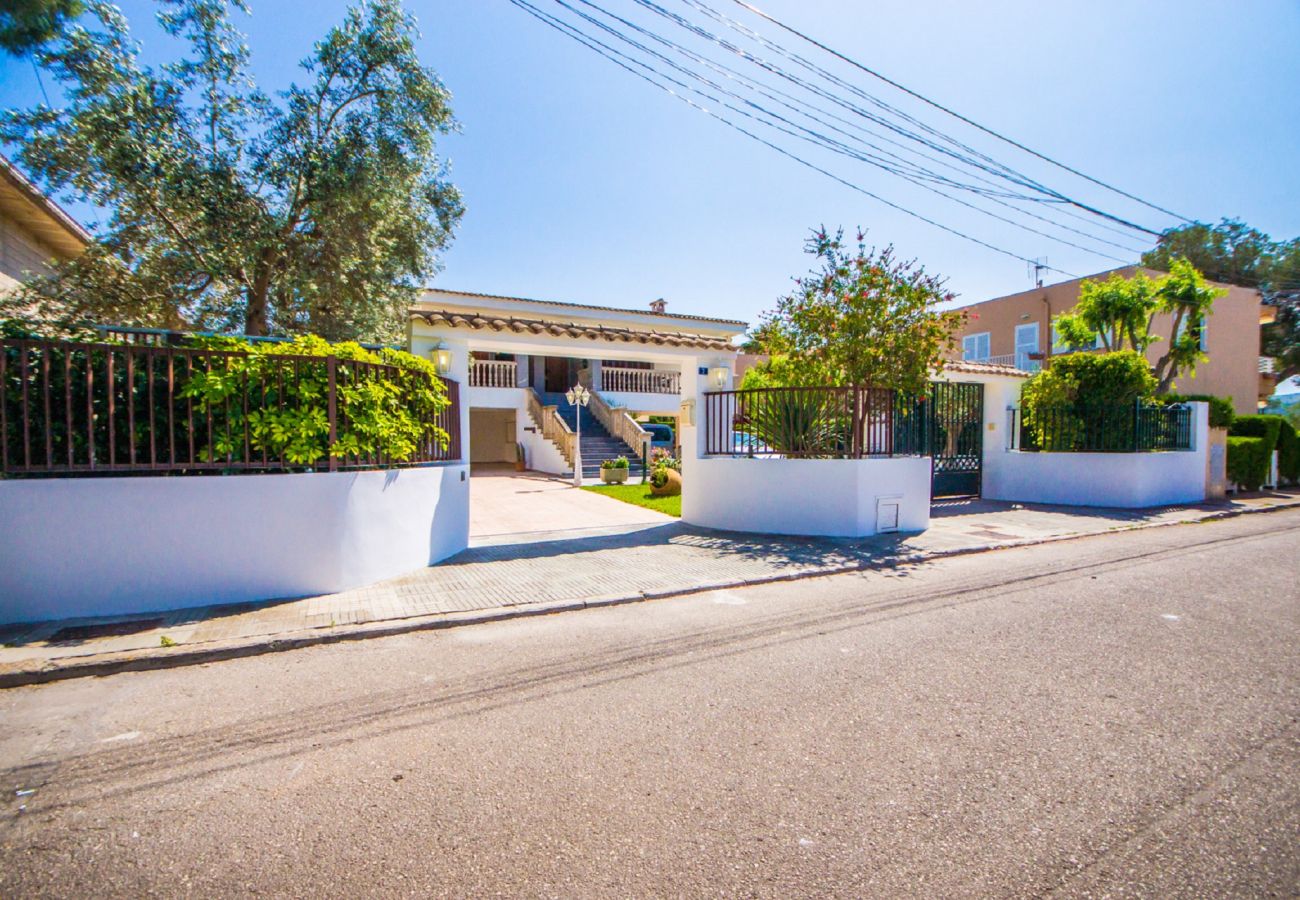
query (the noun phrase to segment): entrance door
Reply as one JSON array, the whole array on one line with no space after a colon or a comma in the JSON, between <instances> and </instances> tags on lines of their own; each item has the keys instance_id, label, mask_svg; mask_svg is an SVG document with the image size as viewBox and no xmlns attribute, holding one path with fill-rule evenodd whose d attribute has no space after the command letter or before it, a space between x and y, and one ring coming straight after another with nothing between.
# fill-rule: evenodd
<instances>
[{"instance_id":1,"label":"entrance door","mask_svg":"<svg viewBox=\"0 0 1300 900\"><path fill-rule=\"evenodd\" d=\"M979 496L981 492L983 432L983 384L977 383L932 382L929 389L927 442L932 458L932 498L964 496Z\"/></svg>"},{"instance_id":2,"label":"entrance door","mask_svg":"<svg viewBox=\"0 0 1300 900\"><path fill-rule=\"evenodd\" d=\"M573 386L570 380L570 362L569 358L546 357L544 367L544 390L548 393L563 393Z\"/></svg>"}]
</instances>

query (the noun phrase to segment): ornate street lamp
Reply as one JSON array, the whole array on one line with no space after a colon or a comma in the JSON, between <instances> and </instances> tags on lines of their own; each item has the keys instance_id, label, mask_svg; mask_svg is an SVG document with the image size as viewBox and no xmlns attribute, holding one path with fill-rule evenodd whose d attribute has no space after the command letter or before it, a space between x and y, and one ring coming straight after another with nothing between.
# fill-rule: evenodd
<instances>
[{"instance_id":1,"label":"ornate street lamp","mask_svg":"<svg viewBox=\"0 0 1300 900\"><path fill-rule=\"evenodd\" d=\"M590 392L579 383L565 393L567 402L575 408L575 418L576 428L574 456L574 485L578 487L582 486L582 464L580 443L581 433L581 409L589 404Z\"/></svg>"}]
</instances>

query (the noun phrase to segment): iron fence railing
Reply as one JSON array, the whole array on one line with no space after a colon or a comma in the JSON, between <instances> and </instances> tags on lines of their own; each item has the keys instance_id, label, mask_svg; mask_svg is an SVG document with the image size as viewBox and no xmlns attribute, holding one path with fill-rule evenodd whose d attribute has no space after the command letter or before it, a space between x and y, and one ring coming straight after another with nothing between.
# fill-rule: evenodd
<instances>
[{"instance_id":1,"label":"iron fence railing","mask_svg":"<svg viewBox=\"0 0 1300 900\"><path fill-rule=\"evenodd\" d=\"M711 392L705 394L704 425L706 432L706 454L760 457L854 459L876 456L923 455L926 444L925 400L887 389L855 387L790 387Z\"/></svg>"},{"instance_id":2,"label":"iron fence railing","mask_svg":"<svg viewBox=\"0 0 1300 900\"><path fill-rule=\"evenodd\" d=\"M397 400L429 385L415 381L429 376L394 366L328 357L258 354L258 366L247 365L248 354L164 345L92 343L37 340L0 340L0 475L197 474L227 471L292 471L384 468L460 459L459 392L457 383L443 378L448 402L417 421L417 432L400 459L382 449L366 395L373 382L395 383ZM218 402L186 389L197 379L217 389ZM277 439L258 439L259 428L274 412Z\"/></svg>"},{"instance_id":3,"label":"iron fence railing","mask_svg":"<svg viewBox=\"0 0 1300 900\"><path fill-rule=\"evenodd\" d=\"M1180 451L1192 449L1192 409L1184 404L1158 405L1138 402L1131 404L1107 405L1075 405L1026 409L1010 407L1008 413L1013 444L1012 449L1035 452L1135 452Z\"/></svg>"}]
</instances>

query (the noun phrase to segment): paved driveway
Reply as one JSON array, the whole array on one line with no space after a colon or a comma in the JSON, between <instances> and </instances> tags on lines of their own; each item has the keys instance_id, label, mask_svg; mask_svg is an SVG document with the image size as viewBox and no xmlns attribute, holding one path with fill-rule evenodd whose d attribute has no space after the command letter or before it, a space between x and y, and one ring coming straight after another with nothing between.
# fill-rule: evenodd
<instances>
[{"instance_id":1,"label":"paved driveway","mask_svg":"<svg viewBox=\"0 0 1300 900\"><path fill-rule=\"evenodd\" d=\"M667 515L574 488L569 482L539 473L518 473L512 470L494 469L475 469L471 479L471 544L481 545L501 536L537 532L565 532L616 527L665 525L677 521Z\"/></svg>"}]
</instances>

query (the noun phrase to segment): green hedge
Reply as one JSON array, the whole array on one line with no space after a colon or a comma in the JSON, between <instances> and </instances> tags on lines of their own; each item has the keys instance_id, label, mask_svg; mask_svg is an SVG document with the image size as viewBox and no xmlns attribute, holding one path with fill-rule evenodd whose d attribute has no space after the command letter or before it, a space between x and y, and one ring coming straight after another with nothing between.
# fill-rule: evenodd
<instances>
[{"instance_id":1,"label":"green hedge","mask_svg":"<svg viewBox=\"0 0 1300 900\"><path fill-rule=\"evenodd\" d=\"M1248 490L1257 490L1267 479L1271 455L1264 438L1259 437L1229 436L1227 440L1227 476L1229 481L1234 482Z\"/></svg>"},{"instance_id":2,"label":"green hedge","mask_svg":"<svg viewBox=\"0 0 1300 900\"><path fill-rule=\"evenodd\" d=\"M1278 445L1279 461L1279 472L1281 480L1289 484L1300 483L1300 434L1289 420L1282 418L1279 433Z\"/></svg>"},{"instance_id":3,"label":"green hedge","mask_svg":"<svg viewBox=\"0 0 1300 900\"><path fill-rule=\"evenodd\" d=\"M1262 414L1237 417L1229 431L1231 436L1264 438L1269 453L1278 448L1278 444L1283 418L1279 416Z\"/></svg>"},{"instance_id":4,"label":"green hedge","mask_svg":"<svg viewBox=\"0 0 1300 900\"><path fill-rule=\"evenodd\" d=\"M1158 402L1169 404L1201 401L1209 404L1209 426L1216 428L1230 428L1236 417L1232 401L1228 398L1202 394L1185 395L1177 394L1166 394L1156 398Z\"/></svg>"}]
</instances>

